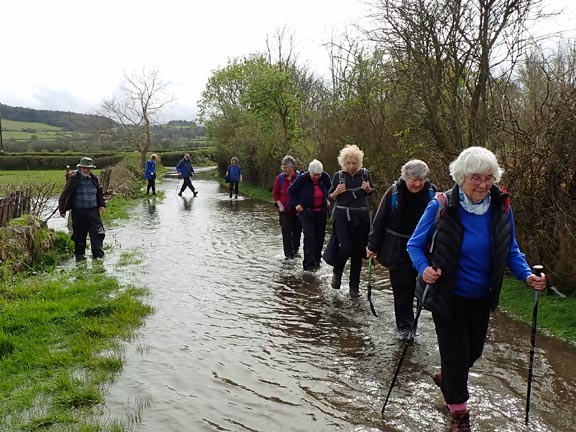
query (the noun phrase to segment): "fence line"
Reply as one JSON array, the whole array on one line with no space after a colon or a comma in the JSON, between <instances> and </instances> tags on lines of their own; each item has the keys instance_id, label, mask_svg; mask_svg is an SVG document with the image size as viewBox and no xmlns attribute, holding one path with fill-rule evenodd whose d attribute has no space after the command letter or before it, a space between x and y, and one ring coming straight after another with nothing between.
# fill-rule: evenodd
<instances>
[{"instance_id":1,"label":"fence line","mask_svg":"<svg viewBox=\"0 0 576 432\"><path fill-rule=\"evenodd\" d=\"M15 190L5 197L0 197L0 226L6 226L11 219L20 217L23 214L29 214L31 207L31 187L26 187L28 188Z\"/></svg>"}]
</instances>

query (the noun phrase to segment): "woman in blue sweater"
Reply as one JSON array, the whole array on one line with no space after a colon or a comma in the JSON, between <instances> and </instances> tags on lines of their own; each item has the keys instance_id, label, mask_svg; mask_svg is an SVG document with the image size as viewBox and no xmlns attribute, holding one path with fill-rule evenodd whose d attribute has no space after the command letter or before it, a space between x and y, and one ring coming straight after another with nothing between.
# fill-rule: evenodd
<instances>
[{"instance_id":1,"label":"woman in blue sweater","mask_svg":"<svg viewBox=\"0 0 576 432\"><path fill-rule=\"evenodd\" d=\"M151 189L153 195L156 195L155 184L155 180L157 176L156 166L157 156L156 154L151 154L150 159L146 161L144 178L148 181L146 193L148 195Z\"/></svg>"},{"instance_id":2,"label":"woman in blue sweater","mask_svg":"<svg viewBox=\"0 0 576 432\"><path fill-rule=\"evenodd\" d=\"M470 147L462 152L450 165L450 174L456 184L453 188L430 202L406 246L414 266L420 275L417 288L421 296L425 284L430 286L424 299L424 307L432 312L441 359L441 371L433 376L434 381L440 388L451 413L451 431L470 431L469 415L467 407L469 370L482 353L486 338L490 313L497 308L505 267L509 267L514 276L535 290L542 290L546 284L545 275L537 276L533 274L515 239L513 217L508 195L503 188L495 186L503 173L494 154L483 147Z\"/></svg>"},{"instance_id":3,"label":"woman in blue sweater","mask_svg":"<svg viewBox=\"0 0 576 432\"><path fill-rule=\"evenodd\" d=\"M229 196L232 200L233 191L235 194L235 199L238 199L238 186L242 179L242 172L241 168L239 164L239 159L236 157L232 157L231 162L227 168L226 175L229 181Z\"/></svg>"}]
</instances>

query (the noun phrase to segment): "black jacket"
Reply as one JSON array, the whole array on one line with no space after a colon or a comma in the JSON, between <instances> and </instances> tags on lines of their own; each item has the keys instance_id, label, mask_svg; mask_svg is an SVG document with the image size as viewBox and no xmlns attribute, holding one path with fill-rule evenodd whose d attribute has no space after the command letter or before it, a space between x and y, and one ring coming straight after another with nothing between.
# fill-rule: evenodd
<instances>
[{"instance_id":1,"label":"black jacket","mask_svg":"<svg viewBox=\"0 0 576 432\"><path fill-rule=\"evenodd\" d=\"M368 249L377 253L376 258L379 263L391 269L395 268L399 263L410 259L406 249L407 242L416 226L407 226L406 219L406 212L413 210L406 207L406 197L409 192L404 180L400 179L387 190L381 200L373 221L367 245ZM435 185L427 181L421 191L417 194L416 198L421 204L417 214L413 216L419 219L422 215L428 203L432 198L437 189ZM397 192L393 204L393 196Z\"/></svg>"},{"instance_id":2,"label":"black jacket","mask_svg":"<svg viewBox=\"0 0 576 432\"><path fill-rule=\"evenodd\" d=\"M448 203L437 223L434 235L434 244L430 256L430 262L442 269L442 276L430 290L425 300L424 308L439 314L448 319L453 315L453 293L459 261L464 229L458 216L459 196L458 187L454 188L446 192ZM493 211L490 229L492 248L493 272L489 292L490 306L493 311L497 308L505 269L507 263L512 236L508 212L508 194L502 191L496 186L491 187L491 206ZM420 299L425 285L419 275L417 290L417 294Z\"/></svg>"}]
</instances>

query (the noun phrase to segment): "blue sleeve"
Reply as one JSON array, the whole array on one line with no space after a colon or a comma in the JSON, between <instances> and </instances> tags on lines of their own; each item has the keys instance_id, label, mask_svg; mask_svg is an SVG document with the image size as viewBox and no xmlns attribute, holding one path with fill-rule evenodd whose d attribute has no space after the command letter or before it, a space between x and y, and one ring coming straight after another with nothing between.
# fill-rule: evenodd
<instances>
[{"instance_id":1,"label":"blue sleeve","mask_svg":"<svg viewBox=\"0 0 576 432\"><path fill-rule=\"evenodd\" d=\"M414 268L421 274L430 265L427 255L427 248L432 238L436 216L439 207L439 203L437 199L433 199L429 203L418 223L415 230L407 244L407 250L413 263Z\"/></svg>"},{"instance_id":2,"label":"blue sleeve","mask_svg":"<svg viewBox=\"0 0 576 432\"><path fill-rule=\"evenodd\" d=\"M514 221L512 213L512 209L510 207L509 214L509 221L511 228L511 241L508 258L507 264L510 269L515 277L521 281L525 281L526 279L532 272L525 258L525 255L520 251L515 235Z\"/></svg>"},{"instance_id":3,"label":"blue sleeve","mask_svg":"<svg viewBox=\"0 0 576 432\"><path fill-rule=\"evenodd\" d=\"M181 166L182 164L182 160L180 160L177 165L176 167L176 171L180 174L182 174Z\"/></svg>"}]
</instances>

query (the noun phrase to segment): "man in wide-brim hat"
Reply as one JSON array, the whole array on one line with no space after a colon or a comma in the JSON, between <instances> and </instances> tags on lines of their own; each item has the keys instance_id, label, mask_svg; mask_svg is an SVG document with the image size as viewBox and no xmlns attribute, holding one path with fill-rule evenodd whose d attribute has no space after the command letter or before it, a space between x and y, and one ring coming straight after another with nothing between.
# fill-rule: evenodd
<instances>
[{"instance_id":1,"label":"man in wide-brim hat","mask_svg":"<svg viewBox=\"0 0 576 432\"><path fill-rule=\"evenodd\" d=\"M92 159L88 157L83 157L77 165L78 168L88 168L92 169L97 167L93 164L93 163Z\"/></svg>"},{"instance_id":2,"label":"man in wide-brim hat","mask_svg":"<svg viewBox=\"0 0 576 432\"><path fill-rule=\"evenodd\" d=\"M92 256L97 259L104 257L103 242L105 233L100 214L104 212L106 205L102 188L96 176L90 172L95 166L91 158L83 156L77 165L78 169L69 175L65 186L59 200L59 209L61 217L65 217L68 210L73 210L71 214L73 232L71 237L75 244L75 255L77 261L85 259L86 239L89 234Z\"/></svg>"}]
</instances>

